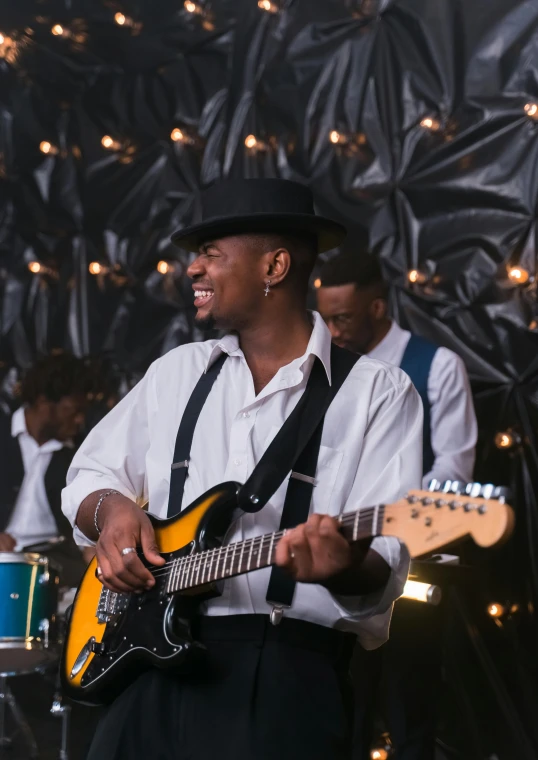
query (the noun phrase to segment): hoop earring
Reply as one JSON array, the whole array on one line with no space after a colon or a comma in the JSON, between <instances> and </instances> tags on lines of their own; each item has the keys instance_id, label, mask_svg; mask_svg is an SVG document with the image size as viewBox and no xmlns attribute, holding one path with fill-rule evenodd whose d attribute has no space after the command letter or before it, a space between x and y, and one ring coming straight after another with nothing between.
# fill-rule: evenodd
<instances>
[{"instance_id":1,"label":"hoop earring","mask_svg":"<svg viewBox=\"0 0 538 760\"><path fill-rule=\"evenodd\" d=\"M270 285L271 285L270 281L267 281L265 285L265 287L264 294L266 298L269 294L270 290Z\"/></svg>"}]
</instances>

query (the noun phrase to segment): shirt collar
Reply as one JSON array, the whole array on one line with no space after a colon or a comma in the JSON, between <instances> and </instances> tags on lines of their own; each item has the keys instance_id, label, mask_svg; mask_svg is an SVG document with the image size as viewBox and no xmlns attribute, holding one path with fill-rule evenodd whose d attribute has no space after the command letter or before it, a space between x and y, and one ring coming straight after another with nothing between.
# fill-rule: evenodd
<instances>
[{"instance_id":1,"label":"shirt collar","mask_svg":"<svg viewBox=\"0 0 538 760\"><path fill-rule=\"evenodd\" d=\"M29 435L27 428L25 416L25 407L21 406L13 413L11 421L11 433L12 437L17 437L24 434ZM46 450L51 451L59 450L65 446L70 448L74 447L74 443L71 441L67 441L63 443L55 439L49 439L41 448L45 447Z\"/></svg>"},{"instance_id":2,"label":"shirt collar","mask_svg":"<svg viewBox=\"0 0 538 760\"><path fill-rule=\"evenodd\" d=\"M385 361L390 360L392 353L401 342L406 333L393 319L391 325L387 333L384 337L368 354L369 357Z\"/></svg>"},{"instance_id":3,"label":"shirt collar","mask_svg":"<svg viewBox=\"0 0 538 760\"><path fill-rule=\"evenodd\" d=\"M323 365L326 373L329 384L331 384L331 335L320 314L312 310L309 314L313 323L313 327L309 342L303 356L293 361L291 364L297 363L298 368L302 368L312 356L319 358ZM228 334L218 341L211 352L205 367L206 372L213 363L222 353L226 353L230 356L236 356L243 357L243 353L239 345L239 341L236 334Z\"/></svg>"}]
</instances>

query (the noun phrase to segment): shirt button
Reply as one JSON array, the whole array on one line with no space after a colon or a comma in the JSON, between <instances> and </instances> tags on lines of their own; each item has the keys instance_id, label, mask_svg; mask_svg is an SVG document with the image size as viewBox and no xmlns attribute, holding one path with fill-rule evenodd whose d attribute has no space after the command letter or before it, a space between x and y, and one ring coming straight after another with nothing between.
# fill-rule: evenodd
<instances>
[{"instance_id":1,"label":"shirt button","mask_svg":"<svg viewBox=\"0 0 538 760\"><path fill-rule=\"evenodd\" d=\"M243 412L242 415L243 418L249 418L250 416L249 412Z\"/></svg>"},{"instance_id":2,"label":"shirt button","mask_svg":"<svg viewBox=\"0 0 538 760\"><path fill-rule=\"evenodd\" d=\"M233 462L235 466L237 466L241 465L241 460L239 459L234 459L234 462Z\"/></svg>"}]
</instances>

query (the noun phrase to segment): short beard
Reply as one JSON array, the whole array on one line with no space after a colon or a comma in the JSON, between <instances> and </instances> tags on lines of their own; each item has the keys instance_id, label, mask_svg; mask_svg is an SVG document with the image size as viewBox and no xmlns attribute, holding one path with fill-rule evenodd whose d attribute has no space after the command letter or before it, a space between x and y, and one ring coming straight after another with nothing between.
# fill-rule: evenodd
<instances>
[{"instance_id":1,"label":"short beard","mask_svg":"<svg viewBox=\"0 0 538 760\"><path fill-rule=\"evenodd\" d=\"M216 323L215 319L212 315L208 315L207 317L199 319L200 318L195 317L195 323L196 327L202 330L207 330L207 331L216 329Z\"/></svg>"}]
</instances>

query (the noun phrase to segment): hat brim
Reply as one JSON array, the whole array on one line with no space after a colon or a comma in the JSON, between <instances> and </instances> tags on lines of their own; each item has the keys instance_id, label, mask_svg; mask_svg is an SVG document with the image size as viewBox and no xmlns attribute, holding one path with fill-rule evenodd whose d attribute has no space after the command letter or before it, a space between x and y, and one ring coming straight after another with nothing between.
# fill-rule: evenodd
<instances>
[{"instance_id":1,"label":"hat brim","mask_svg":"<svg viewBox=\"0 0 538 760\"><path fill-rule=\"evenodd\" d=\"M347 233L344 226L327 218L310 214L282 213L276 214L268 212L253 214L245 216L214 218L205 222L187 227L178 231L172 235L171 239L174 244L189 251L198 251L200 245L208 240L221 238L239 234L257 233L299 233L303 232L317 235L319 254L337 247L344 241Z\"/></svg>"}]
</instances>

